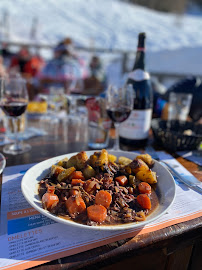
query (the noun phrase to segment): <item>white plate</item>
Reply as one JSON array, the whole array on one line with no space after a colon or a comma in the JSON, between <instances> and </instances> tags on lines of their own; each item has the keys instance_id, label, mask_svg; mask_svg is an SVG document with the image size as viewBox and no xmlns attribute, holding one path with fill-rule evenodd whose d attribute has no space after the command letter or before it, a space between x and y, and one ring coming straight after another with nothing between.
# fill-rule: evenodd
<instances>
[{"instance_id":1,"label":"white plate","mask_svg":"<svg viewBox=\"0 0 202 270\"><path fill-rule=\"evenodd\" d=\"M152 170L156 172L158 177L157 189L156 190L159 200L159 204L157 208L147 217L146 221L136 223L136 222L118 225L94 226L83 225L70 220L64 219L59 217L52 214L48 211L42 208L42 204L37 192L38 186L39 181L47 175L50 170L51 165L56 164L57 162L65 157L69 158L78 153L72 153L52 158L39 163L34 166L27 171L22 180L21 185L22 192L24 196L31 206L44 215L56 221L67 225L76 226L79 228L83 228L105 230L130 229L144 226L148 223L153 221L163 215L173 203L175 196L175 183L173 178L169 171L158 162L156 160ZM123 156L134 159L138 154L132 152L128 152L108 151L109 153L114 155L118 157ZM92 155L96 151L86 151L88 156Z\"/></svg>"}]
</instances>

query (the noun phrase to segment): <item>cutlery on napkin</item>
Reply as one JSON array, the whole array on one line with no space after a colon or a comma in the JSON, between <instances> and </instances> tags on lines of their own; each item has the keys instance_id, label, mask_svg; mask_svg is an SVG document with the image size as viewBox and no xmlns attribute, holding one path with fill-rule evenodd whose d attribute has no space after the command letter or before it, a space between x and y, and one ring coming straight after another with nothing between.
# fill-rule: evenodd
<instances>
[{"instance_id":1,"label":"cutlery on napkin","mask_svg":"<svg viewBox=\"0 0 202 270\"><path fill-rule=\"evenodd\" d=\"M152 156L152 158L158 161L159 161L159 163L165 167L170 171L172 175L176 177L176 178L187 186L195 191L200 192L198 193L202 194L202 188L199 186L201 183L198 179L191 174L189 175L183 175L179 173L175 167L169 164L169 163L159 159L158 153L153 149L154 148L150 146L146 148L146 152Z\"/></svg>"},{"instance_id":2,"label":"cutlery on napkin","mask_svg":"<svg viewBox=\"0 0 202 270\"><path fill-rule=\"evenodd\" d=\"M169 164L167 162L161 161L160 160L160 164L161 164L168 168L169 171L183 183L187 186L195 191L200 192L198 193L202 194L202 188L198 185L202 183L197 179L197 178L192 175L182 175L178 173L178 171Z\"/></svg>"}]
</instances>

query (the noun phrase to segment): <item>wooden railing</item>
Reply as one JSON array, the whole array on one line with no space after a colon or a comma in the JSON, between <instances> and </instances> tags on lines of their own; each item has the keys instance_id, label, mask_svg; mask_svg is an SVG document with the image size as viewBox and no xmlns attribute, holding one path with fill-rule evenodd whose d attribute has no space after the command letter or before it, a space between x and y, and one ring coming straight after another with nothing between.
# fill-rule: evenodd
<instances>
[{"instance_id":1,"label":"wooden railing","mask_svg":"<svg viewBox=\"0 0 202 270\"><path fill-rule=\"evenodd\" d=\"M122 61L122 73L128 72L129 71L127 68L127 63L128 59L131 54L135 57L135 53L134 51L118 49L112 49L102 48L96 47L98 48L92 47L88 47L78 46L79 45L75 46L75 50L80 51L92 53L96 53L115 54L120 54ZM9 46L14 46L18 47L27 46L28 48L39 49L53 50L56 45L54 44L41 43L33 42L23 42L0 40L1 47L3 43L5 43ZM151 70L149 71L152 76L156 76L159 80L163 82L164 79L168 78L179 79L183 78L187 76L191 76L193 74L183 74L177 73L179 74L173 73L174 74L162 72L154 72Z\"/></svg>"}]
</instances>

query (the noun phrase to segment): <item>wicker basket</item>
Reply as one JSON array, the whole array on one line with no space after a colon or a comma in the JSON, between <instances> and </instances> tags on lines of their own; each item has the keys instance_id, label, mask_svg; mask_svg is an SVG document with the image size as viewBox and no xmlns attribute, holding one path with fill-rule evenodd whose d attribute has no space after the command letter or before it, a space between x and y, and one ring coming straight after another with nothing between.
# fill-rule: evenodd
<instances>
[{"instance_id":1,"label":"wicker basket","mask_svg":"<svg viewBox=\"0 0 202 270\"><path fill-rule=\"evenodd\" d=\"M170 151L189 150L191 150L198 149L202 140L202 125L198 125L191 122L167 121L159 119L153 119L152 122L152 129L154 137L157 143L162 146L166 149ZM191 133L188 136L187 133Z\"/></svg>"}]
</instances>

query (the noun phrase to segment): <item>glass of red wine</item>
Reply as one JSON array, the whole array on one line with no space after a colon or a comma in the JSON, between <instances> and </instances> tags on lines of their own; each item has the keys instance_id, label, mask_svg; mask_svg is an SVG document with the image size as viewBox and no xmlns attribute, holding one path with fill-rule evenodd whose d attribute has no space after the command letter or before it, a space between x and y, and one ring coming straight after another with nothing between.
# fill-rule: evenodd
<instances>
[{"instance_id":1,"label":"glass of red wine","mask_svg":"<svg viewBox=\"0 0 202 270\"><path fill-rule=\"evenodd\" d=\"M114 123L115 129L115 142L113 147L112 150L119 151L120 151L119 140L119 127L120 123L124 122L129 116L133 108L133 90L132 85L128 84L121 87L117 87L113 85L109 85L109 86L106 92L106 107L108 115L110 118Z\"/></svg>"},{"instance_id":2,"label":"glass of red wine","mask_svg":"<svg viewBox=\"0 0 202 270\"><path fill-rule=\"evenodd\" d=\"M0 106L3 111L7 117L11 119L13 127L15 138L15 140L14 144L8 145L7 145L3 148L3 152L9 154L15 155L23 153L29 151L32 147L28 144L23 143L22 140L18 140L18 127L17 122L20 117L26 110L28 102L28 94L26 86L26 82L23 78L19 77L13 78L5 77L7 78L0 78Z\"/></svg>"}]
</instances>

